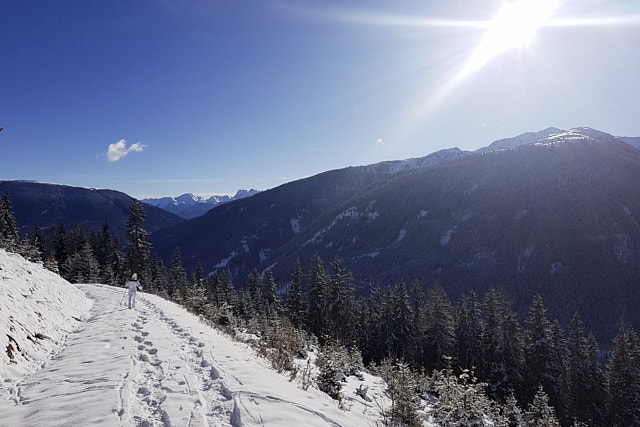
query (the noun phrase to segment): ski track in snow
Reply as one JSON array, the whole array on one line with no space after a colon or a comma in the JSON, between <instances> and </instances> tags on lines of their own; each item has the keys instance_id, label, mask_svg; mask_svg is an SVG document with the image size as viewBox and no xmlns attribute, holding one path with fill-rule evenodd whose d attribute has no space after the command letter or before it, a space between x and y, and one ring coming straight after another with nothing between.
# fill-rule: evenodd
<instances>
[{"instance_id":1,"label":"ski track in snow","mask_svg":"<svg viewBox=\"0 0 640 427\"><path fill-rule=\"evenodd\" d=\"M372 419L366 414L348 414L339 410L331 399L317 391L303 392L292 382L273 371L245 345L231 341L178 306L154 296L139 293L135 309L126 309L124 289L101 285L77 285L94 303L89 318L80 324L79 329L67 336L65 345L37 371L12 385L11 398L0 401L0 419L3 425L28 426L138 426L148 427L191 426L330 425L372 425Z\"/></svg>"}]
</instances>

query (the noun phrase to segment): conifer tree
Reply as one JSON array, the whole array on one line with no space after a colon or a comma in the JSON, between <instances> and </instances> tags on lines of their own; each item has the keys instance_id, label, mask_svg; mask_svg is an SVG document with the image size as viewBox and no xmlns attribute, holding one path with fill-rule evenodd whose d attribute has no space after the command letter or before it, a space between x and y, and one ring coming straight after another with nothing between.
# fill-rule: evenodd
<instances>
[{"instance_id":1,"label":"conifer tree","mask_svg":"<svg viewBox=\"0 0 640 427\"><path fill-rule=\"evenodd\" d=\"M542 386L539 386L535 394L532 402L528 407L524 415L524 427L561 427L556 417L554 408L549 405L549 399Z\"/></svg>"},{"instance_id":2,"label":"conifer tree","mask_svg":"<svg viewBox=\"0 0 640 427\"><path fill-rule=\"evenodd\" d=\"M427 370L438 369L444 367L444 360L443 356L453 356L455 349L455 333L454 312L453 307L442 287L436 286L427 290L427 298L425 310L425 333L426 351L425 351Z\"/></svg>"},{"instance_id":3,"label":"conifer tree","mask_svg":"<svg viewBox=\"0 0 640 427\"><path fill-rule=\"evenodd\" d=\"M265 314L268 319L275 319L279 314L282 307L281 299L278 291L278 287L271 269L267 269L264 273L261 283L261 293L263 300L263 305L265 309Z\"/></svg>"},{"instance_id":4,"label":"conifer tree","mask_svg":"<svg viewBox=\"0 0 640 427\"><path fill-rule=\"evenodd\" d=\"M405 283L401 282L392 289L389 302L389 321L391 353L397 357L409 360L414 357L410 354L415 335L414 320L408 289Z\"/></svg>"},{"instance_id":5,"label":"conifer tree","mask_svg":"<svg viewBox=\"0 0 640 427\"><path fill-rule=\"evenodd\" d=\"M566 378L564 364L566 357L565 346L563 341L562 332L558 324L554 324L547 319L546 311L542 299L539 295L535 295L528 315L525 321L525 360L527 368L527 387L531 397L537 392L538 386L542 386L548 396L549 400L559 414L565 414L565 384Z\"/></svg>"},{"instance_id":6,"label":"conifer tree","mask_svg":"<svg viewBox=\"0 0 640 427\"><path fill-rule=\"evenodd\" d=\"M640 340L636 332L631 328L621 330L612 341L612 351L607 363L606 379L607 403L610 426L635 426L640 425Z\"/></svg>"},{"instance_id":7,"label":"conifer tree","mask_svg":"<svg viewBox=\"0 0 640 427\"><path fill-rule=\"evenodd\" d=\"M306 302L304 298L302 286L303 273L301 265L299 260L296 261L293 273L292 271L291 282L287 297L287 316L295 327L298 328L302 327L306 318Z\"/></svg>"},{"instance_id":8,"label":"conifer tree","mask_svg":"<svg viewBox=\"0 0 640 427\"><path fill-rule=\"evenodd\" d=\"M482 337L483 356L479 364L479 372L482 372L482 377L488 384L488 392L491 397L501 401L514 392L518 393L521 389L523 380L522 373L524 363L523 346L523 339L516 313L511 308L510 303L504 294L494 289L490 289L485 295L483 303L484 322L484 333Z\"/></svg>"},{"instance_id":9,"label":"conifer tree","mask_svg":"<svg viewBox=\"0 0 640 427\"><path fill-rule=\"evenodd\" d=\"M472 291L469 295L463 295L458 305L457 312L456 330L457 352L458 364L464 369L469 369L477 367L481 360L482 356L482 338L484 334L484 322L482 318L482 306L478 299L476 293Z\"/></svg>"},{"instance_id":10,"label":"conifer tree","mask_svg":"<svg viewBox=\"0 0 640 427\"><path fill-rule=\"evenodd\" d=\"M186 271L183 266L180 251L177 246L172 257L171 266L169 272L169 295L170 297L179 301L185 298L187 291L188 284Z\"/></svg>"},{"instance_id":11,"label":"conifer tree","mask_svg":"<svg viewBox=\"0 0 640 427\"><path fill-rule=\"evenodd\" d=\"M328 296L327 287L327 279L325 274L323 261L317 253L313 257L308 277L308 298L309 310L308 327L310 332L320 339L322 344L327 331L327 300Z\"/></svg>"},{"instance_id":12,"label":"conifer tree","mask_svg":"<svg viewBox=\"0 0 640 427\"><path fill-rule=\"evenodd\" d=\"M336 257L331 264L331 273L326 281L326 299L324 305L326 318L323 323L326 325L325 333L332 339L348 347L355 345L355 332L356 328L355 315L355 289L352 276L344 267L343 261Z\"/></svg>"},{"instance_id":13,"label":"conifer tree","mask_svg":"<svg viewBox=\"0 0 640 427\"><path fill-rule=\"evenodd\" d=\"M15 251L19 241L17 224L15 218L11 199L7 191L0 199L0 248L4 248L10 251Z\"/></svg>"},{"instance_id":14,"label":"conifer tree","mask_svg":"<svg viewBox=\"0 0 640 427\"><path fill-rule=\"evenodd\" d=\"M46 251L45 243L45 239L41 228L36 226L33 230L30 237L30 244L37 249L40 259L40 260L44 260Z\"/></svg>"},{"instance_id":15,"label":"conifer tree","mask_svg":"<svg viewBox=\"0 0 640 427\"><path fill-rule=\"evenodd\" d=\"M166 267L164 263L159 259L157 255L154 255L150 262L150 268L148 284L144 289L148 292L156 292L164 296L168 296L168 272Z\"/></svg>"},{"instance_id":16,"label":"conifer tree","mask_svg":"<svg viewBox=\"0 0 640 427\"><path fill-rule=\"evenodd\" d=\"M143 227L146 216L144 209L141 202L134 199L129 208L129 215L126 223L128 244L126 254L126 265L130 274L137 273L142 284L145 287L148 279L149 256L151 251L151 244L147 241L149 234Z\"/></svg>"},{"instance_id":17,"label":"conifer tree","mask_svg":"<svg viewBox=\"0 0 640 427\"><path fill-rule=\"evenodd\" d=\"M63 266L65 261L68 256L66 239L67 241L67 232L64 224L60 224L55 230L54 234L53 243L53 249L57 263L61 267L61 271L63 270Z\"/></svg>"},{"instance_id":18,"label":"conifer tree","mask_svg":"<svg viewBox=\"0 0 640 427\"><path fill-rule=\"evenodd\" d=\"M91 247L87 241L83 247L72 255L68 257L65 263L65 273L64 277L72 283L99 283L100 273L99 265L94 256Z\"/></svg>"},{"instance_id":19,"label":"conifer tree","mask_svg":"<svg viewBox=\"0 0 640 427\"><path fill-rule=\"evenodd\" d=\"M604 410L604 376L598 360L599 348L594 336L585 334L584 325L580 317L576 313L570 321L567 337L568 354L567 369L568 399L568 408L569 416L573 421L585 423L589 425L602 425Z\"/></svg>"}]
</instances>

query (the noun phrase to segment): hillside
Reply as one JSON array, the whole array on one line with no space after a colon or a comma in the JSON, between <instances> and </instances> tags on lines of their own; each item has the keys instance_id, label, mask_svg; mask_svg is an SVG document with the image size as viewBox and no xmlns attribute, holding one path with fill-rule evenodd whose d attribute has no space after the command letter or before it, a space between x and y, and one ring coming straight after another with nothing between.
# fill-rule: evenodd
<instances>
[{"instance_id":1,"label":"hillside","mask_svg":"<svg viewBox=\"0 0 640 427\"><path fill-rule=\"evenodd\" d=\"M325 172L311 177L288 183L245 199L236 200L215 208L202 216L153 233L150 239L157 253L168 263L176 247L180 248L186 268L192 271L199 261L207 272L222 268L229 268L235 277L244 279L250 271L264 261L272 259L271 254L293 239L301 230L312 226L321 215L351 198L375 187L398 173L442 163L465 156L469 153L456 149L438 151L424 158L385 162L367 166L353 167Z\"/></svg>"},{"instance_id":2,"label":"hillside","mask_svg":"<svg viewBox=\"0 0 640 427\"><path fill-rule=\"evenodd\" d=\"M0 415L3 425L74 426L217 426L290 425L323 426L327 425L362 426L373 425L381 421L379 405L388 405L382 380L366 374L360 379L352 377L345 387L345 400L351 411L341 411L335 401L313 387L305 391L283 374L277 373L248 346L231 340L179 306L152 295L139 295L136 309L130 310L121 304L123 289L100 285L72 285L38 265L26 261L19 256L0 250L0 275L4 283L0 290L0 325L4 332L0 336ZM358 384L366 386L377 402L367 401L353 393Z\"/></svg>"},{"instance_id":3,"label":"hillside","mask_svg":"<svg viewBox=\"0 0 640 427\"><path fill-rule=\"evenodd\" d=\"M120 238L124 243L126 236L126 223L133 198L121 192L110 190L92 189L61 185L23 181L0 181L0 195L8 192L11 199L16 220L22 235L31 233L34 227L38 226L45 231L63 224L69 230L81 224L85 230L101 230L106 220L112 233ZM181 222L182 218L156 207L145 205L147 231L151 232Z\"/></svg>"},{"instance_id":4,"label":"hillside","mask_svg":"<svg viewBox=\"0 0 640 427\"><path fill-rule=\"evenodd\" d=\"M272 269L280 283L288 281L296 259L308 263L315 252L327 261L339 255L354 275L362 291L368 286L417 281L426 287L439 282L453 298L471 289L482 292L491 286L507 290L522 315L535 293L541 293L549 308L551 317L565 321L574 312L582 312L603 343L609 341L621 322L639 326L640 319L633 307L640 303L640 294L636 288L640 270L640 199L640 151L607 134L584 128L566 132L550 129L497 150L469 154L438 164L391 175L379 172L375 167L352 168L323 174L285 185L211 211L203 217L153 234L153 243L165 258L178 245L189 268L200 259L206 271L228 267L240 285L251 268Z\"/></svg>"}]
</instances>

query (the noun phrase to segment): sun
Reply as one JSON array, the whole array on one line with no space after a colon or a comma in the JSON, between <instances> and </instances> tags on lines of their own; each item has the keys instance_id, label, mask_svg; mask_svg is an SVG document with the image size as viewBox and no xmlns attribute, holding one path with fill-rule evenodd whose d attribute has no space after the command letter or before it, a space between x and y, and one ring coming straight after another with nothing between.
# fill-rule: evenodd
<instances>
[{"instance_id":1,"label":"sun","mask_svg":"<svg viewBox=\"0 0 640 427\"><path fill-rule=\"evenodd\" d=\"M515 0L504 2L492 20L487 24L487 28L482 40L459 75L460 79L480 69L492 59L500 54L515 48L526 46L534 40L538 29L547 25L553 14L558 7L559 0Z\"/></svg>"}]
</instances>

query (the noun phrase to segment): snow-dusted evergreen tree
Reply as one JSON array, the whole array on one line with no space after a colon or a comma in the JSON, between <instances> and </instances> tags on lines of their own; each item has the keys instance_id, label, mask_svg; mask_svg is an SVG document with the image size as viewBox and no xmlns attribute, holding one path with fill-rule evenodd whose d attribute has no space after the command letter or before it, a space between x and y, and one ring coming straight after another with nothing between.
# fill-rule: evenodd
<instances>
[{"instance_id":1,"label":"snow-dusted evergreen tree","mask_svg":"<svg viewBox=\"0 0 640 427\"><path fill-rule=\"evenodd\" d=\"M64 262L69 255L67 251L66 246L67 232L64 224L60 224L59 226L55 228L52 247L53 252L61 273L65 272L64 271Z\"/></svg>"},{"instance_id":2,"label":"snow-dusted evergreen tree","mask_svg":"<svg viewBox=\"0 0 640 427\"><path fill-rule=\"evenodd\" d=\"M511 305L505 294L494 289L490 289L485 295L483 303L484 323L484 333L482 338L483 356L479 364L482 379L488 383L488 392L490 397L502 401L509 395L515 391L520 390L523 381L522 372L524 362L522 334L516 313L511 309Z\"/></svg>"},{"instance_id":3,"label":"snow-dusted evergreen tree","mask_svg":"<svg viewBox=\"0 0 640 427\"><path fill-rule=\"evenodd\" d=\"M464 369L473 369L477 367L482 358L482 338L484 335L484 321L482 317L482 305L476 293L472 291L470 294L462 296L457 308L456 325L457 357L459 366Z\"/></svg>"},{"instance_id":4,"label":"snow-dusted evergreen tree","mask_svg":"<svg viewBox=\"0 0 640 427\"><path fill-rule=\"evenodd\" d=\"M83 247L65 260L65 278L73 283L97 283L100 279L100 270L99 265L93 254L93 252L89 243L86 241Z\"/></svg>"},{"instance_id":5,"label":"snow-dusted evergreen tree","mask_svg":"<svg viewBox=\"0 0 640 427\"><path fill-rule=\"evenodd\" d=\"M323 261L317 253L313 257L308 275L308 303L309 311L307 323L309 331L322 341L326 335L327 329L327 300L328 296L327 283L327 278L325 274Z\"/></svg>"},{"instance_id":6,"label":"snow-dusted evergreen tree","mask_svg":"<svg viewBox=\"0 0 640 427\"><path fill-rule=\"evenodd\" d=\"M261 293L263 300L263 305L266 317L272 319L278 316L282 310L282 302L278 291L278 287L276 282L275 277L270 269L267 269L264 273L261 283Z\"/></svg>"},{"instance_id":7,"label":"snow-dusted evergreen tree","mask_svg":"<svg viewBox=\"0 0 640 427\"><path fill-rule=\"evenodd\" d=\"M542 299L539 295L535 295L528 315L525 320L525 352L526 374L526 390L531 397L538 392L538 386L542 386L551 403L559 414L566 414L565 404L566 386L566 376L564 363L567 357L562 335L562 331L557 323L555 324L549 321Z\"/></svg>"},{"instance_id":8,"label":"snow-dusted evergreen tree","mask_svg":"<svg viewBox=\"0 0 640 427\"><path fill-rule=\"evenodd\" d=\"M188 284L186 271L183 265L180 251L177 246L172 257L171 266L169 270L169 296L174 299L179 300L183 300L186 296Z\"/></svg>"},{"instance_id":9,"label":"snow-dusted evergreen tree","mask_svg":"<svg viewBox=\"0 0 640 427\"><path fill-rule=\"evenodd\" d=\"M519 406L513 392L506 397L504 404L500 405L499 407L501 418L502 418L498 424L499 426L510 427L521 427L524 422L523 420L524 414L522 410Z\"/></svg>"},{"instance_id":10,"label":"snow-dusted evergreen tree","mask_svg":"<svg viewBox=\"0 0 640 427\"><path fill-rule=\"evenodd\" d=\"M299 260L296 260L296 262L293 273L292 271L291 282L287 297L287 315L294 327L299 328L303 326L307 313L306 302L302 287L303 274L301 265Z\"/></svg>"},{"instance_id":11,"label":"snow-dusted evergreen tree","mask_svg":"<svg viewBox=\"0 0 640 427\"><path fill-rule=\"evenodd\" d=\"M408 289L405 283L401 282L391 290L388 306L389 311L388 316L388 326L386 329L391 333L389 342L391 354L398 358L413 360L413 355L411 351L414 347L415 335L414 319Z\"/></svg>"},{"instance_id":12,"label":"snow-dusted evergreen tree","mask_svg":"<svg viewBox=\"0 0 640 427\"><path fill-rule=\"evenodd\" d=\"M126 224L128 244L126 252L126 265L130 274L137 273L142 286L146 286L148 279L148 275L149 259L151 251L151 245L148 241L149 234L143 227L146 217L146 213L140 201L134 199L129 208L129 215Z\"/></svg>"},{"instance_id":13,"label":"snow-dusted evergreen tree","mask_svg":"<svg viewBox=\"0 0 640 427\"><path fill-rule=\"evenodd\" d=\"M609 424L613 426L640 426L640 340L636 332L631 327L620 331L613 340L611 354L607 363L606 379L607 403L609 418Z\"/></svg>"},{"instance_id":14,"label":"snow-dusted evergreen tree","mask_svg":"<svg viewBox=\"0 0 640 427\"><path fill-rule=\"evenodd\" d=\"M45 260L46 254L45 239L41 228L36 226L31 233L29 241L30 245L34 247L38 252L40 260Z\"/></svg>"},{"instance_id":15,"label":"snow-dusted evergreen tree","mask_svg":"<svg viewBox=\"0 0 640 427\"><path fill-rule=\"evenodd\" d=\"M11 199L7 191L0 199L0 247L13 252L17 247L19 239L18 230Z\"/></svg>"},{"instance_id":16,"label":"snow-dusted evergreen tree","mask_svg":"<svg viewBox=\"0 0 640 427\"><path fill-rule=\"evenodd\" d=\"M455 375L452 368L449 366L445 369L433 372L431 380L432 393L438 398L432 409L431 415L436 425L447 426L487 426L500 425L503 419L494 403L485 395L484 391L486 384L478 382L470 371L465 370L459 375ZM450 365L452 358L447 358Z\"/></svg>"},{"instance_id":17,"label":"snow-dusted evergreen tree","mask_svg":"<svg viewBox=\"0 0 640 427\"><path fill-rule=\"evenodd\" d=\"M584 325L580 317L576 313L570 320L567 336L567 344L569 357L567 363L568 405L569 418L574 421L586 423L588 425L602 425L604 412L604 375L598 361L599 348L594 336L585 334Z\"/></svg>"},{"instance_id":18,"label":"snow-dusted evergreen tree","mask_svg":"<svg viewBox=\"0 0 640 427\"><path fill-rule=\"evenodd\" d=\"M542 386L539 386L534 396L533 401L528 407L523 418L523 427L560 427L560 423L556 417L554 407L549 405L549 399Z\"/></svg>"},{"instance_id":19,"label":"snow-dusted evergreen tree","mask_svg":"<svg viewBox=\"0 0 640 427\"><path fill-rule=\"evenodd\" d=\"M416 375L408 364L402 359L398 359L394 357L387 357L381 362L380 366L376 368L376 373L384 379L387 385L387 389L391 402L391 406L385 414L385 418L389 419L391 425L404 425L415 426L422 425L418 412L420 403L417 393L418 381Z\"/></svg>"},{"instance_id":20,"label":"snow-dusted evergreen tree","mask_svg":"<svg viewBox=\"0 0 640 427\"><path fill-rule=\"evenodd\" d=\"M440 369L444 366L444 356L453 356L455 351L455 333L454 310L452 305L443 289L439 286L435 286L427 291L427 296L425 310L425 341L426 347L425 352L427 370Z\"/></svg>"},{"instance_id":21,"label":"snow-dusted evergreen tree","mask_svg":"<svg viewBox=\"0 0 640 427\"><path fill-rule=\"evenodd\" d=\"M216 298L220 305L226 305L230 307L235 304L235 288L231 278L231 274L228 268L222 271L218 276L217 297Z\"/></svg>"},{"instance_id":22,"label":"snow-dusted evergreen tree","mask_svg":"<svg viewBox=\"0 0 640 427\"><path fill-rule=\"evenodd\" d=\"M262 314L267 310L264 306L264 300L262 294L262 281L256 268L249 273L247 280L246 287L249 297L250 307L247 307L247 311L250 317L256 317L261 314Z\"/></svg>"},{"instance_id":23,"label":"snow-dusted evergreen tree","mask_svg":"<svg viewBox=\"0 0 640 427\"><path fill-rule=\"evenodd\" d=\"M323 322L326 325L325 334L333 340L349 347L355 345L356 339L355 298L355 288L352 275L345 269L343 261L336 257L331 264L331 272L327 278L326 283L327 294L324 305L326 310L325 314L326 318Z\"/></svg>"},{"instance_id":24,"label":"snow-dusted evergreen tree","mask_svg":"<svg viewBox=\"0 0 640 427\"><path fill-rule=\"evenodd\" d=\"M145 291L151 292L155 292L163 296L168 296L168 271L164 263L159 259L157 255L154 255L150 261L149 276L149 282L145 288Z\"/></svg>"}]
</instances>

